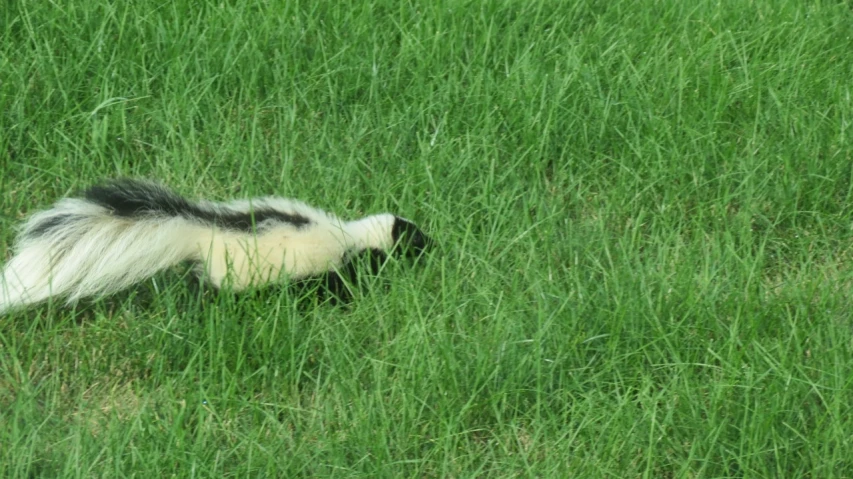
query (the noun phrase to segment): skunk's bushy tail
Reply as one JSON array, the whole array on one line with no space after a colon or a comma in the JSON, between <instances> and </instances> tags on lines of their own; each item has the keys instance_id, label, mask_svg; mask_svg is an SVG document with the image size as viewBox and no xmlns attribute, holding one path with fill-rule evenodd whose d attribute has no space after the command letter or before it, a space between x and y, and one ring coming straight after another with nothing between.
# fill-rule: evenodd
<instances>
[{"instance_id":1,"label":"skunk's bushy tail","mask_svg":"<svg viewBox=\"0 0 853 479\"><path fill-rule=\"evenodd\" d=\"M0 277L0 314L13 308L35 303L56 296L65 296L70 304L86 296L102 296L121 290L192 257L194 233L198 226L186 217L169 210L170 203L187 201L156 184L136 183L118 183L93 188L86 192L84 199L70 198L61 200L48 210L37 213L28 219L17 239L13 257L6 265Z\"/></svg>"}]
</instances>

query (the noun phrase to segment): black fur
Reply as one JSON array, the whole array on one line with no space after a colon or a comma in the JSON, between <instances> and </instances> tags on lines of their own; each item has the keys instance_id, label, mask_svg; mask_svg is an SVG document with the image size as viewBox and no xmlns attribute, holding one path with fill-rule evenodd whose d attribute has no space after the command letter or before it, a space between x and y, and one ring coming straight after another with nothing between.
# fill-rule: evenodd
<instances>
[{"instance_id":1,"label":"black fur","mask_svg":"<svg viewBox=\"0 0 853 479\"><path fill-rule=\"evenodd\" d=\"M257 208L247 213L212 209L187 200L165 187L154 183L130 179L120 179L101 185L94 186L85 191L84 196L87 200L111 210L115 215L129 218L147 216L173 217L180 216L190 220L195 220L216 225L220 228L250 233L256 230L256 226L269 221L275 223L288 223L298 227L304 227L311 223L310 219L297 214L291 214L268 208Z\"/></svg>"},{"instance_id":2,"label":"black fur","mask_svg":"<svg viewBox=\"0 0 853 479\"><path fill-rule=\"evenodd\" d=\"M77 215L70 215L59 216L54 216L47 219L26 230L26 239L33 239L41 237L49 233L54 229L58 229L67 224L72 223L80 219L81 217Z\"/></svg>"},{"instance_id":3,"label":"black fur","mask_svg":"<svg viewBox=\"0 0 853 479\"><path fill-rule=\"evenodd\" d=\"M418 257L433 246L433 240L422 232L414 223L396 216L392 229L392 238L400 254L407 257Z\"/></svg>"}]
</instances>

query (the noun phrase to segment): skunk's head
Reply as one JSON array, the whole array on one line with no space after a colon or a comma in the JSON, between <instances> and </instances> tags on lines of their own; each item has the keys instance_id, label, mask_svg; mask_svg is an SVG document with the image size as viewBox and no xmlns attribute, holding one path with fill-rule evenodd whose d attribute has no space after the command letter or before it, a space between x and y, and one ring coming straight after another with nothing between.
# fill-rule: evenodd
<instances>
[{"instance_id":1,"label":"skunk's head","mask_svg":"<svg viewBox=\"0 0 853 479\"><path fill-rule=\"evenodd\" d=\"M360 250L369 250L411 258L418 257L433 247L434 241L429 237L415 224L409 220L387 213L367 217L350 223L349 230L357 245Z\"/></svg>"},{"instance_id":2,"label":"skunk's head","mask_svg":"<svg viewBox=\"0 0 853 479\"><path fill-rule=\"evenodd\" d=\"M411 221L389 214L378 214L347 223L344 227L348 237L348 250L343 259L343 266L320 277L319 290L322 297L330 293L332 297L347 303L351 298L351 287L365 288L384 267L390 255L415 258L426 252L434 246L434 241Z\"/></svg>"},{"instance_id":3,"label":"skunk's head","mask_svg":"<svg viewBox=\"0 0 853 479\"><path fill-rule=\"evenodd\" d=\"M433 247L433 240L424 233L419 227L409 220L395 216L391 229L391 236L394 247L394 251L406 257L415 257L419 256Z\"/></svg>"}]
</instances>

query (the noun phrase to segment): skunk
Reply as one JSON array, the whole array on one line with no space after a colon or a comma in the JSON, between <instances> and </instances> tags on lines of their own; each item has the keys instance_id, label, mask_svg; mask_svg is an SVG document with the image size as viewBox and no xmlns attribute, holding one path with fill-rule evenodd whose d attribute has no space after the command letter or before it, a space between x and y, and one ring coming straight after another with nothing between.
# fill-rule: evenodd
<instances>
[{"instance_id":1,"label":"skunk","mask_svg":"<svg viewBox=\"0 0 853 479\"><path fill-rule=\"evenodd\" d=\"M0 275L0 313L55 297L66 297L69 305L85 297L102 296L117 292L178 264L188 262L194 265L193 271L202 284L238 291L284 281L320 277L332 293L346 299L346 281L354 280L356 259L367 253L374 268L390 253L411 257L419 256L431 246L432 240L410 221L387 213L368 216L356 221L344 221L333 215L296 200L268 197L227 202L191 201L155 182L124 178L89 187L80 198L64 198L49 209L35 213L24 224L16 240L14 254Z\"/></svg>"}]
</instances>

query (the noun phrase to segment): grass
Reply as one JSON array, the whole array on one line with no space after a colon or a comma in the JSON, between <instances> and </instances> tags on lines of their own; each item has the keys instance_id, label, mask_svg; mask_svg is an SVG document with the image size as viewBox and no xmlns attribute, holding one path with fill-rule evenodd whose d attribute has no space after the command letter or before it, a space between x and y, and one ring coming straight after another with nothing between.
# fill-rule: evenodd
<instances>
[{"instance_id":1,"label":"grass","mask_svg":"<svg viewBox=\"0 0 853 479\"><path fill-rule=\"evenodd\" d=\"M5 477L244 476L316 477L853 477L853 319L850 314L851 257L853 13L848 2L579 1L315 2L30 2L10 0L0 14L0 236L7 253L22 217L102 177L125 175L158 178L190 196L218 199L275 193L305 200L349 217L389 210L420 222L441 241L441 250L415 269L393 264L385 275L391 289L365 294L350 309L328 306L300 311L288 290L194 302L179 270L165 273L123 294L71 308L52 303L0 319L0 475Z\"/></svg>"}]
</instances>

